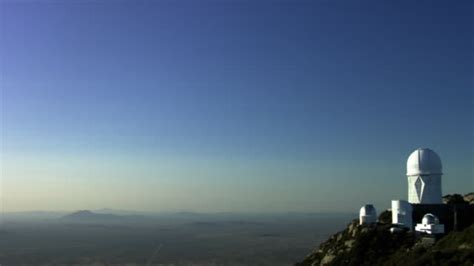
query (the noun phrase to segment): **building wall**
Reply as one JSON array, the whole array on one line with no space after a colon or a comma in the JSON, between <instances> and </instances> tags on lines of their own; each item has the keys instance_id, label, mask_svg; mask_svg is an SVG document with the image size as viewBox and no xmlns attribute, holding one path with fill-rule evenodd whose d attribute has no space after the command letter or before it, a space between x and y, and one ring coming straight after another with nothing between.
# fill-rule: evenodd
<instances>
[{"instance_id":1,"label":"building wall","mask_svg":"<svg viewBox=\"0 0 474 266\"><path fill-rule=\"evenodd\" d=\"M376 223L377 219L378 218L374 215L360 215L359 219L360 221L361 226L363 224L369 224Z\"/></svg>"},{"instance_id":2,"label":"building wall","mask_svg":"<svg viewBox=\"0 0 474 266\"><path fill-rule=\"evenodd\" d=\"M411 230L413 226L412 217L412 205L406 201L402 200L392 200L391 209L392 207L392 223L397 224L403 225Z\"/></svg>"},{"instance_id":3,"label":"building wall","mask_svg":"<svg viewBox=\"0 0 474 266\"><path fill-rule=\"evenodd\" d=\"M408 176L408 201L413 204L438 204L442 203L441 179L441 175L439 174L437 175L426 175Z\"/></svg>"}]
</instances>

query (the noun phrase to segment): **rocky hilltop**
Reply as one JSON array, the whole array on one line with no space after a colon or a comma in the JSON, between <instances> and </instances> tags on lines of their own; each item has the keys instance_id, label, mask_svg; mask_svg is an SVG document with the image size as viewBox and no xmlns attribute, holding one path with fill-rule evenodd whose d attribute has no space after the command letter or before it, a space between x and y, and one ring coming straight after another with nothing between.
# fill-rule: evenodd
<instances>
[{"instance_id":1,"label":"rocky hilltop","mask_svg":"<svg viewBox=\"0 0 474 266\"><path fill-rule=\"evenodd\" d=\"M451 232L443 236L436 241L432 238L425 238L407 230L394 233L390 233L391 223L391 215L389 211L381 212L377 224L367 225L359 225L359 220L353 220L344 230L333 235L312 252L301 262L296 264L297 266L316 265L467 265L472 266L474 262L474 223L461 231ZM451 196L458 205L460 201L458 196Z\"/></svg>"}]
</instances>

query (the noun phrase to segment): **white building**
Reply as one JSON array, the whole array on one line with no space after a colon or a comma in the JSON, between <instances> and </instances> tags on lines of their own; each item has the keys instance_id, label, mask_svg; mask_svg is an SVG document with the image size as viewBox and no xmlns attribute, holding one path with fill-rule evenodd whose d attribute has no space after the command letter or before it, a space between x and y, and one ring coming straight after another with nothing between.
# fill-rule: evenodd
<instances>
[{"instance_id":1,"label":"white building","mask_svg":"<svg viewBox=\"0 0 474 266\"><path fill-rule=\"evenodd\" d=\"M443 234L444 232L444 226L443 224L439 224L439 220L435 215L428 213L423 216L422 222L421 224L417 224L415 228L415 231L423 233L432 234Z\"/></svg>"},{"instance_id":2,"label":"white building","mask_svg":"<svg viewBox=\"0 0 474 266\"><path fill-rule=\"evenodd\" d=\"M392 214L392 224L394 224L401 227L405 227L409 229L410 230L412 230L413 226L412 215L413 210L412 206L408 201L402 200L392 200L391 206Z\"/></svg>"},{"instance_id":3,"label":"white building","mask_svg":"<svg viewBox=\"0 0 474 266\"><path fill-rule=\"evenodd\" d=\"M407 161L408 192L408 202L414 204L441 204L442 202L441 182L442 170L442 166L440 158L433 150L425 148L419 148L410 155Z\"/></svg>"},{"instance_id":4,"label":"white building","mask_svg":"<svg viewBox=\"0 0 474 266\"><path fill-rule=\"evenodd\" d=\"M362 206L360 210L359 217L360 221L360 225L365 224L371 224L376 223L377 219L377 214L375 209L373 205L369 204Z\"/></svg>"}]
</instances>

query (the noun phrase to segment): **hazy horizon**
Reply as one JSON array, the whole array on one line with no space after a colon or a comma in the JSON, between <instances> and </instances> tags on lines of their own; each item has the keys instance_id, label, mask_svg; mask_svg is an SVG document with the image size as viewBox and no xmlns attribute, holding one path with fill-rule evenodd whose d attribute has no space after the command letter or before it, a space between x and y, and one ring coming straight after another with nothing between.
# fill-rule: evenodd
<instances>
[{"instance_id":1,"label":"hazy horizon","mask_svg":"<svg viewBox=\"0 0 474 266\"><path fill-rule=\"evenodd\" d=\"M188 210L175 210L149 211L145 210L123 209L118 209L110 208L104 207L106 208L90 209L72 209L50 210L32 209L34 210L8 211L3 211L2 214L39 213L48 213L67 214L79 212L84 211L89 211L93 213L115 214L119 215L138 214L148 215L163 214L192 214L205 215L224 214L247 215L272 215L295 214L307 215L320 214L329 214L336 215L340 214L345 215L352 214L356 214L359 212L357 210L344 212L328 211L309 211L305 212L301 211L282 211L268 212L256 211L252 212L248 211L247 212L241 211L224 211L204 212Z\"/></svg>"},{"instance_id":2,"label":"hazy horizon","mask_svg":"<svg viewBox=\"0 0 474 266\"><path fill-rule=\"evenodd\" d=\"M389 208L390 199L407 199L406 158L416 148L429 147L439 154L443 163L443 194L472 192L474 187L474 130L472 1L420 1L295 1L141 1L4 1L0 2L1 206L2 212L76 210L109 208L118 210L217 212L357 212L362 204L371 203L379 210Z\"/></svg>"}]
</instances>

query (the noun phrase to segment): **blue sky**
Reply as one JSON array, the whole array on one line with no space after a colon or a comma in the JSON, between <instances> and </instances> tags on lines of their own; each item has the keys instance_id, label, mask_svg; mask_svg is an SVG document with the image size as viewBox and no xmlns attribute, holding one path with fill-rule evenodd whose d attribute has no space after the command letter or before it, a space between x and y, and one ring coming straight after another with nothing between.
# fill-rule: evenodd
<instances>
[{"instance_id":1,"label":"blue sky","mask_svg":"<svg viewBox=\"0 0 474 266\"><path fill-rule=\"evenodd\" d=\"M431 147L439 153L444 163L443 193L468 193L474 189L473 74L473 4L469 1L217 1L7 1L0 1L0 44L3 208L7 210L113 208L161 211L177 210L214 211L352 211L371 201L381 208L388 207L391 198L406 198L405 162L411 151L419 147Z\"/></svg>"}]
</instances>

